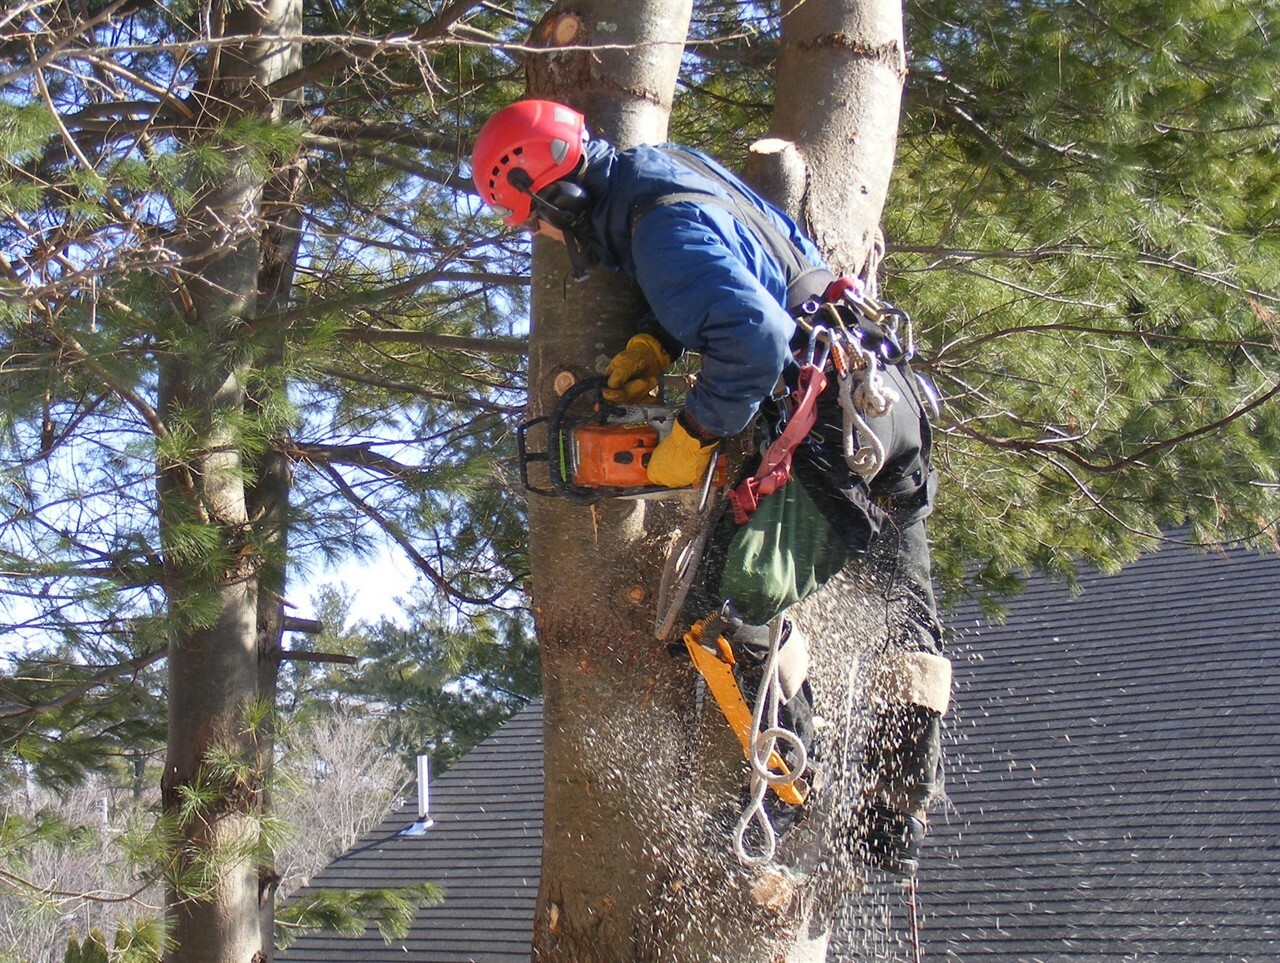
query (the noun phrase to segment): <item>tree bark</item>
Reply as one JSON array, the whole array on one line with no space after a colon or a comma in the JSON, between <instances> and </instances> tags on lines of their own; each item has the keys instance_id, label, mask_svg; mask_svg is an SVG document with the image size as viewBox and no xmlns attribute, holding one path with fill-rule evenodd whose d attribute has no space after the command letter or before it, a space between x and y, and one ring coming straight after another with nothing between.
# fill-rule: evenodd
<instances>
[{"instance_id":1,"label":"tree bark","mask_svg":"<svg viewBox=\"0 0 1280 963\"><path fill-rule=\"evenodd\" d=\"M906 70L901 3L896 0L784 0L775 100L769 139L753 146L748 175L763 192L799 221L837 273L853 274L860 270L872 245L883 208L894 163L902 87Z\"/></svg>"},{"instance_id":2,"label":"tree bark","mask_svg":"<svg viewBox=\"0 0 1280 963\"><path fill-rule=\"evenodd\" d=\"M260 921L258 865L262 735L252 712L259 700L259 604L265 552L249 513L241 432L246 410L246 364L236 342L239 327L257 308L262 246L260 216L265 174L247 149L228 143L226 172L206 189L178 229L181 279L177 298L187 331L162 361L159 388L161 418L173 439L188 433L191 443L164 453L159 466L159 507L165 554L165 585L175 626L169 654L169 746L162 788L165 811L174 824L178 849L170 881L169 912L173 944L166 958L171 963L258 963L270 957L270 939ZM259 4L214 4L209 21L215 34L248 39L216 48L196 96L201 111L197 137L209 137L240 118L273 119L273 104L265 88L289 68L293 43L280 38L298 33L302 0L269 0ZM215 545L193 548L188 533L197 526L216 534Z\"/></svg>"},{"instance_id":3,"label":"tree bark","mask_svg":"<svg viewBox=\"0 0 1280 963\"><path fill-rule=\"evenodd\" d=\"M860 274L874 245L893 169L905 63L902 6L897 0L784 0L774 108L769 138L752 146L747 175L765 194L800 223L836 274ZM881 650L883 625L846 574L790 612L811 644L815 712L826 720L823 803L808 830L816 836L808 861L819 866L798 893L813 913L813 931L866 926L869 915L854 911L850 890L859 887L861 869L848 856L833 824L859 791L856 737L867 730L859 660ZM826 941L816 938L806 946L798 940L787 959L825 960Z\"/></svg>"},{"instance_id":4,"label":"tree bark","mask_svg":"<svg viewBox=\"0 0 1280 963\"><path fill-rule=\"evenodd\" d=\"M660 801L647 798L645 770L657 762L651 750L670 736L681 699L671 661L652 634L652 606L660 565L659 547L644 534L644 503L609 501L587 509L561 500L534 497L529 505L534 604L542 653L546 770L543 868L532 958L541 961L616 961L660 958L651 936L666 874L653 868L653 847L662 845L662 828L652 825ZM590 131L621 147L663 139L691 7L690 2L640 2L623 5L595 0L584 3L557 3L535 30L533 43L553 49L609 45L607 49L571 50L533 57L529 65L530 95L559 100L584 111ZM587 281L574 285L563 248L539 241L534 250L529 380L531 414L546 413L554 403L556 379L591 377L625 343L644 307L637 290L612 272L595 271Z\"/></svg>"}]
</instances>

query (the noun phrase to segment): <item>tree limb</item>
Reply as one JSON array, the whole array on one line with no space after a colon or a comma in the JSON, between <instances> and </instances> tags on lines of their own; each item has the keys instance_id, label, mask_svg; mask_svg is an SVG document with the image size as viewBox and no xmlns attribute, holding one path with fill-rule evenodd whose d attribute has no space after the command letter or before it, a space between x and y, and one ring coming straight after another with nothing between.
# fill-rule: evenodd
<instances>
[{"instance_id":1,"label":"tree limb","mask_svg":"<svg viewBox=\"0 0 1280 963\"><path fill-rule=\"evenodd\" d=\"M1009 450L1039 453L1055 452L1085 469L1098 474L1116 473L1136 464L1154 453L1170 449L1200 436L1213 433L1260 407L1280 394L1279 382L1257 399L1235 410L1222 418L1149 445L1130 455L1107 462L1097 462L1057 442L1016 439L1001 439L978 431L969 424L953 422L952 427L963 434L992 447Z\"/></svg>"},{"instance_id":2,"label":"tree limb","mask_svg":"<svg viewBox=\"0 0 1280 963\"><path fill-rule=\"evenodd\" d=\"M360 497L331 465L322 465L319 469L328 475L338 490L350 504L377 524L380 529L397 544L432 583L447 596L461 602L477 605L491 605L510 589L504 588L488 597L475 597L459 591L422 555L400 529L398 525Z\"/></svg>"},{"instance_id":3,"label":"tree limb","mask_svg":"<svg viewBox=\"0 0 1280 963\"><path fill-rule=\"evenodd\" d=\"M528 356L528 340L523 338L471 337L376 327L353 327L339 330L337 334L340 340L371 344L376 343L397 343L412 344L421 347L452 351L462 351L483 354L509 354Z\"/></svg>"},{"instance_id":4,"label":"tree limb","mask_svg":"<svg viewBox=\"0 0 1280 963\"><path fill-rule=\"evenodd\" d=\"M168 651L167 646L138 656L130 660L103 670L96 675L74 686L55 698L25 705L0 705L0 718L9 719L28 717L47 711L61 708L84 696L94 689L124 675L139 671L158 661L166 655Z\"/></svg>"},{"instance_id":5,"label":"tree limb","mask_svg":"<svg viewBox=\"0 0 1280 963\"><path fill-rule=\"evenodd\" d=\"M267 95L272 98L280 98L306 85L329 77L362 59L368 59L384 49L379 45L366 45L362 49L353 44L348 48L319 58L313 62L276 80L267 87ZM437 39L447 33L452 25L474 9L483 5L479 0L457 0L443 9L427 23L404 38L412 45Z\"/></svg>"}]
</instances>

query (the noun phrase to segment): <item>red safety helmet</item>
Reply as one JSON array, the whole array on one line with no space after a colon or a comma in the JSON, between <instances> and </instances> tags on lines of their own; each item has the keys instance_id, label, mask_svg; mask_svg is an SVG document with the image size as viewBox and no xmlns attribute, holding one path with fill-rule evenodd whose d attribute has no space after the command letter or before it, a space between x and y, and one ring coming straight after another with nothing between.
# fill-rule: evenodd
<instances>
[{"instance_id":1,"label":"red safety helmet","mask_svg":"<svg viewBox=\"0 0 1280 963\"><path fill-rule=\"evenodd\" d=\"M547 100L523 100L503 108L489 118L478 134L472 154L473 179L482 199L511 226L517 226L529 218L531 211L531 194L573 172L579 163L588 136L583 115L568 106ZM521 168L528 178L524 187L517 187L508 179L511 172Z\"/></svg>"}]
</instances>

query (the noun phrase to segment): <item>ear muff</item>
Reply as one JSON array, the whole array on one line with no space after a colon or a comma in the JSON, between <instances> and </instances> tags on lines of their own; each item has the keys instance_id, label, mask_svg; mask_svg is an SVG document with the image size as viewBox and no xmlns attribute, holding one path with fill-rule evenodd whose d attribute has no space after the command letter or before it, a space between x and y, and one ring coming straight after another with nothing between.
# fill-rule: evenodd
<instances>
[{"instance_id":1,"label":"ear muff","mask_svg":"<svg viewBox=\"0 0 1280 963\"><path fill-rule=\"evenodd\" d=\"M524 170L516 168L508 176L509 183L518 190L531 195L533 213L561 230L576 231L584 227L590 211L590 198L581 186L566 180L555 181L535 194L530 191L532 180Z\"/></svg>"},{"instance_id":2,"label":"ear muff","mask_svg":"<svg viewBox=\"0 0 1280 963\"><path fill-rule=\"evenodd\" d=\"M596 262L596 254L586 242L591 206L589 194L579 185L567 180L556 180L535 194L530 189L533 180L522 169L515 169L508 174L508 182L518 190L530 196L532 214L562 231L571 262L574 280L583 280L587 275L587 269Z\"/></svg>"}]
</instances>

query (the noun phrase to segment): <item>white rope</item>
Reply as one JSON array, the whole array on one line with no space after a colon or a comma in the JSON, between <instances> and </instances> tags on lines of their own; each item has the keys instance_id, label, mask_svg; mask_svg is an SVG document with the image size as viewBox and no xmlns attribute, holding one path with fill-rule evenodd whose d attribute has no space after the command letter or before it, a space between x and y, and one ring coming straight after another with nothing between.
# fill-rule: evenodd
<instances>
[{"instance_id":1,"label":"white rope","mask_svg":"<svg viewBox=\"0 0 1280 963\"><path fill-rule=\"evenodd\" d=\"M769 788L793 784L800 779L807 765L807 750L799 736L779 724L780 710L784 700L778 662L784 621L780 616L771 623L769 651L753 709L752 726L753 735L748 756L751 770L750 783L750 798L735 829L733 843L735 853L743 866L754 866L770 861L777 852L777 836L764 806L764 799ZM794 764L787 773L776 773L769 769L769 759L775 751L781 755L780 743L791 747L795 754ZM763 850L756 855L747 851L745 838L752 822L756 823L764 837ZM769 726L761 730L766 710L769 716Z\"/></svg>"},{"instance_id":2,"label":"white rope","mask_svg":"<svg viewBox=\"0 0 1280 963\"><path fill-rule=\"evenodd\" d=\"M855 406L873 417L880 417L888 413L891 408L899 399L898 391L884 382L877 366L873 365L855 375L859 382L852 399Z\"/></svg>"},{"instance_id":3,"label":"white rope","mask_svg":"<svg viewBox=\"0 0 1280 963\"><path fill-rule=\"evenodd\" d=\"M865 478L872 478L883 466L886 455L883 444L859 413L853 391L856 379L850 372L839 378L839 401L844 414L843 423L843 455L850 469Z\"/></svg>"}]
</instances>

